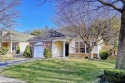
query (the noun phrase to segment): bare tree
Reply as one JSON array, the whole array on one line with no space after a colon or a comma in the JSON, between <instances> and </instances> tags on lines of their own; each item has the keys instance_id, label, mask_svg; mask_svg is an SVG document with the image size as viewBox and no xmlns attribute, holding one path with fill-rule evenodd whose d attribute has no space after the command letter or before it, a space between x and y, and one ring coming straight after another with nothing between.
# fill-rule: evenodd
<instances>
[{"instance_id":1,"label":"bare tree","mask_svg":"<svg viewBox=\"0 0 125 83\"><path fill-rule=\"evenodd\" d=\"M38 36L42 34L42 29L35 29L31 32L31 36L32 35Z\"/></svg>"},{"instance_id":2,"label":"bare tree","mask_svg":"<svg viewBox=\"0 0 125 83\"><path fill-rule=\"evenodd\" d=\"M109 26L112 26L112 29L105 32L102 36L105 44L111 46L112 54L112 55L110 56L115 57L117 56L118 42L119 37L120 25L120 19L119 18L115 18L111 20L111 25ZM111 35L113 34L111 33L115 33L114 36L109 36ZM108 37L104 37L108 35L109 35Z\"/></svg>"},{"instance_id":3,"label":"bare tree","mask_svg":"<svg viewBox=\"0 0 125 83\"><path fill-rule=\"evenodd\" d=\"M32 31L31 30L27 30L22 33L28 34L31 34Z\"/></svg>"},{"instance_id":4,"label":"bare tree","mask_svg":"<svg viewBox=\"0 0 125 83\"><path fill-rule=\"evenodd\" d=\"M24 33L32 35L37 36L41 35L44 31L48 30L49 28L50 27L46 26L43 28L35 28L32 30L28 30L24 31Z\"/></svg>"},{"instance_id":5,"label":"bare tree","mask_svg":"<svg viewBox=\"0 0 125 83\"><path fill-rule=\"evenodd\" d=\"M17 22L13 20L17 17L18 17L19 12L16 10L16 7L20 4L20 0L0 0L0 29L8 29L13 28L16 23Z\"/></svg>"},{"instance_id":6,"label":"bare tree","mask_svg":"<svg viewBox=\"0 0 125 83\"><path fill-rule=\"evenodd\" d=\"M93 58L93 54L92 51L94 47L95 46L96 46L103 43L102 41L104 37L101 36L108 31L112 31L113 28L112 28L114 24L112 23L111 25L111 20L115 17L110 17L110 15L108 13L107 8L106 8L100 11L103 11L103 13L101 12L97 14L96 12L91 12L93 13L92 15L90 10L89 12L89 8L91 7L88 3L86 6L81 3L75 3L77 4L69 5L71 6L67 8L60 6L62 7L58 7L57 15L57 19L56 23L73 32L80 36L89 49L90 54L89 58ZM105 38L112 37L118 32L112 32L109 36L109 32L108 35L105 35ZM107 17L107 18L105 17L106 15ZM84 12L86 13L83 13Z\"/></svg>"},{"instance_id":7,"label":"bare tree","mask_svg":"<svg viewBox=\"0 0 125 83\"><path fill-rule=\"evenodd\" d=\"M94 7L91 7L91 11L93 11L101 9L104 7L105 7L109 8L110 12L111 10L113 11L108 13L112 14L117 13L118 11L118 13L121 17L121 25L119 37L118 51L116 64L116 68L119 69L125 69L125 50L124 52L125 48L125 21L124 23L125 19L125 0L63 0L59 1L55 0L57 2L59 2L63 4L67 4L66 5L62 5L63 7L67 7L71 5L72 4L79 2L83 3L84 4L87 2L88 3L92 6Z\"/></svg>"}]
</instances>

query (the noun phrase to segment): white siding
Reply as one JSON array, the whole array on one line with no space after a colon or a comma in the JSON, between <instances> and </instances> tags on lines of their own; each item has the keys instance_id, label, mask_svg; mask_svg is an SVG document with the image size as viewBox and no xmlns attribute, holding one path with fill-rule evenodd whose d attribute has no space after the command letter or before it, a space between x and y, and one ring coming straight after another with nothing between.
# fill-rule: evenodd
<instances>
[{"instance_id":1,"label":"white siding","mask_svg":"<svg viewBox=\"0 0 125 83\"><path fill-rule=\"evenodd\" d=\"M103 44L99 45L98 46L99 51L102 49L103 45Z\"/></svg>"},{"instance_id":2,"label":"white siding","mask_svg":"<svg viewBox=\"0 0 125 83\"><path fill-rule=\"evenodd\" d=\"M81 39L74 39L70 41L69 44L69 53L75 53L75 42L83 42L83 40ZM102 45L97 45L99 46L95 46L93 50L93 53L99 53L100 49L101 51ZM91 42L93 41L89 41ZM90 44L91 44L92 43L90 43Z\"/></svg>"},{"instance_id":3,"label":"white siding","mask_svg":"<svg viewBox=\"0 0 125 83\"><path fill-rule=\"evenodd\" d=\"M93 51L93 53L98 53L98 46L94 46Z\"/></svg>"},{"instance_id":4,"label":"white siding","mask_svg":"<svg viewBox=\"0 0 125 83\"><path fill-rule=\"evenodd\" d=\"M75 53L75 41L73 40L69 42L69 53Z\"/></svg>"},{"instance_id":5,"label":"white siding","mask_svg":"<svg viewBox=\"0 0 125 83\"><path fill-rule=\"evenodd\" d=\"M99 46L94 46L93 53L95 53L99 54L100 50L102 49L102 45L97 45Z\"/></svg>"},{"instance_id":6,"label":"white siding","mask_svg":"<svg viewBox=\"0 0 125 83\"><path fill-rule=\"evenodd\" d=\"M20 52L22 54L23 54L27 45L29 45L29 43L27 42L19 42Z\"/></svg>"},{"instance_id":7,"label":"white siding","mask_svg":"<svg viewBox=\"0 0 125 83\"><path fill-rule=\"evenodd\" d=\"M2 46L1 41L0 43L0 49Z\"/></svg>"}]
</instances>

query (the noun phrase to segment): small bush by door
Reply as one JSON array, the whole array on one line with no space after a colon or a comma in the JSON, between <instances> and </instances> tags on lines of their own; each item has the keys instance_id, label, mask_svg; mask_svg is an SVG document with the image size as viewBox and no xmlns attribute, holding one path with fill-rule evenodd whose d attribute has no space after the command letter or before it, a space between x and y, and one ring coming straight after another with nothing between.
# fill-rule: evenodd
<instances>
[{"instance_id":1,"label":"small bush by door","mask_svg":"<svg viewBox=\"0 0 125 83\"><path fill-rule=\"evenodd\" d=\"M49 49L47 48L45 48L44 51L44 57L47 58L51 58L51 53Z\"/></svg>"},{"instance_id":2,"label":"small bush by door","mask_svg":"<svg viewBox=\"0 0 125 83\"><path fill-rule=\"evenodd\" d=\"M111 55L110 51L102 50L100 52L100 58L104 60L105 60Z\"/></svg>"},{"instance_id":3,"label":"small bush by door","mask_svg":"<svg viewBox=\"0 0 125 83\"><path fill-rule=\"evenodd\" d=\"M8 53L9 49L10 48L6 48L4 47L0 49L0 55L6 55Z\"/></svg>"},{"instance_id":4,"label":"small bush by door","mask_svg":"<svg viewBox=\"0 0 125 83\"><path fill-rule=\"evenodd\" d=\"M20 47L18 46L16 50L16 54L20 54Z\"/></svg>"},{"instance_id":5,"label":"small bush by door","mask_svg":"<svg viewBox=\"0 0 125 83\"><path fill-rule=\"evenodd\" d=\"M28 44L24 52L23 56L27 58L31 58L32 56L32 54L31 49L29 45Z\"/></svg>"}]
</instances>

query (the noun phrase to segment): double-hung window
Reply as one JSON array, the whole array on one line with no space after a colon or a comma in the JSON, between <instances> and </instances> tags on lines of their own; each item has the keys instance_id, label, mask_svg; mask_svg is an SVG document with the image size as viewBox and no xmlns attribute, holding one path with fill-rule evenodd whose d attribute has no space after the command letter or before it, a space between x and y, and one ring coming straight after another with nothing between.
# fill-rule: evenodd
<instances>
[{"instance_id":1,"label":"double-hung window","mask_svg":"<svg viewBox=\"0 0 125 83\"><path fill-rule=\"evenodd\" d=\"M80 46L80 53L85 53L85 46L84 42L79 42Z\"/></svg>"},{"instance_id":2,"label":"double-hung window","mask_svg":"<svg viewBox=\"0 0 125 83\"><path fill-rule=\"evenodd\" d=\"M12 46L12 50L16 50L17 45L18 44L14 42Z\"/></svg>"},{"instance_id":3,"label":"double-hung window","mask_svg":"<svg viewBox=\"0 0 125 83\"><path fill-rule=\"evenodd\" d=\"M89 51L88 52L88 47L84 45L86 44L83 42L75 42L76 53L88 53Z\"/></svg>"}]
</instances>

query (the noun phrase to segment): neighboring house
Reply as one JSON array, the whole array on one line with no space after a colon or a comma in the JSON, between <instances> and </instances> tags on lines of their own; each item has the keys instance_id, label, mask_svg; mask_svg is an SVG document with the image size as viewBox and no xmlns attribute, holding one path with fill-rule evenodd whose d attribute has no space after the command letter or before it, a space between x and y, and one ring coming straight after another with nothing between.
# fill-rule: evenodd
<instances>
[{"instance_id":1,"label":"neighboring house","mask_svg":"<svg viewBox=\"0 0 125 83\"><path fill-rule=\"evenodd\" d=\"M89 53L88 48L81 38L77 37L77 35L71 32L55 30L50 29L52 30L50 30L46 31L41 34L41 36L36 37L32 38L29 40L31 48L32 48L32 53L34 58L44 58L43 53L45 48L49 48L50 52L51 50L52 57L59 57L74 56L78 56L82 57L83 55L83 57L88 56ZM101 48L101 46L99 45L97 46L95 46L93 50L93 53L97 55L96 57L99 57L99 52Z\"/></svg>"},{"instance_id":2,"label":"neighboring house","mask_svg":"<svg viewBox=\"0 0 125 83\"><path fill-rule=\"evenodd\" d=\"M34 37L34 36L19 32L11 30L9 31L5 30L1 30L3 31L0 31L0 37L1 41L0 46L2 48L9 48L9 52L15 54L16 52L17 47L19 46L20 48L20 54L24 54L23 53L27 45L29 45L29 42L26 40L28 40Z\"/></svg>"}]
</instances>

